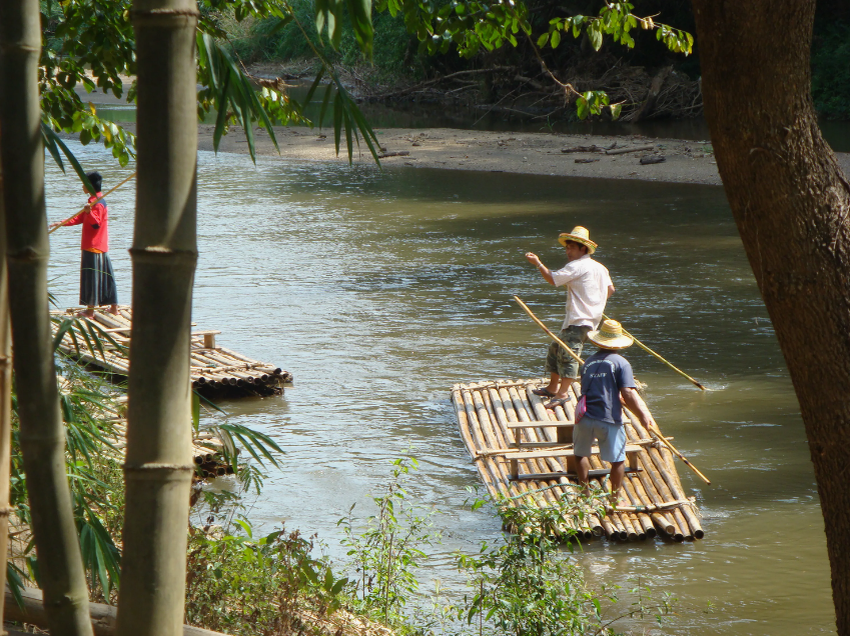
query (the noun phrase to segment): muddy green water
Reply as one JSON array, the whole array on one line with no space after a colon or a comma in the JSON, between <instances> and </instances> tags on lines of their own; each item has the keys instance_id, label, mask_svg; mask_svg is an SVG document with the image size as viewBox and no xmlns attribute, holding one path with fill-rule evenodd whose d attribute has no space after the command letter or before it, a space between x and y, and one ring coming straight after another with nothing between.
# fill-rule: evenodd
<instances>
[{"instance_id":1,"label":"muddy green water","mask_svg":"<svg viewBox=\"0 0 850 636\"><path fill-rule=\"evenodd\" d=\"M281 470L271 470L261 497L248 497L249 517L264 531L282 523L319 536L334 559L344 556L337 522L353 504L367 515L369 493L378 493L388 479L390 462L410 449L421 464L408 490L423 506L437 508L444 542L433 550L424 577L456 590L461 581L451 566L451 554L499 537L499 523L486 513L465 510L466 488L479 480L459 438L448 395L454 382L540 376L546 338L509 299L517 293L555 328L563 317L563 294L546 285L522 255L532 249L551 267L564 263L555 235L579 223L588 226L618 290L606 310L645 342L712 388L706 395L637 349L629 353L637 375L649 385L647 402L663 429L714 483L707 488L679 464L686 490L698 498L707 538L697 542L590 543L575 557L592 583L628 584L637 575L680 600L664 633L759 635L833 634L834 630L823 525L806 439L789 378L721 189L714 187L415 169L390 170L262 160L255 169L244 156L199 154L200 255L193 316L199 327L220 329L222 344L293 372L296 384L283 397L225 402L231 420L268 432L286 451ZM134 189L129 187L110 197L110 246L123 302L130 302L130 246ZM52 287L63 305L76 304L79 251L78 230L64 229L52 236ZM78 182L48 165L49 219L65 217L82 203ZM107 188L132 170L114 168L102 150L75 146L87 168L102 168Z\"/></svg>"}]
</instances>

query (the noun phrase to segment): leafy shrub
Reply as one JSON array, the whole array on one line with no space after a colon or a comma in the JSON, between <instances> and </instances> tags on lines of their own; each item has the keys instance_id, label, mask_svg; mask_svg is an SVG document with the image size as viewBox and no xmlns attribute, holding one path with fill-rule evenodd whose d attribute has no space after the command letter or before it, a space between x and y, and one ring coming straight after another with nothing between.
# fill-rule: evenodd
<instances>
[{"instance_id":1,"label":"leafy shrub","mask_svg":"<svg viewBox=\"0 0 850 636\"><path fill-rule=\"evenodd\" d=\"M336 578L326 561L313 557L313 538L305 538L297 531L288 532L283 529L255 539L250 525L245 521L236 521L244 534L234 535L219 528L191 529L187 565L187 587L186 618L188 623L229 634L251 636L287 636L291 634L321 634L328 617L340 609L341 594L349 579Z\"/></svg>"}]
</instances>

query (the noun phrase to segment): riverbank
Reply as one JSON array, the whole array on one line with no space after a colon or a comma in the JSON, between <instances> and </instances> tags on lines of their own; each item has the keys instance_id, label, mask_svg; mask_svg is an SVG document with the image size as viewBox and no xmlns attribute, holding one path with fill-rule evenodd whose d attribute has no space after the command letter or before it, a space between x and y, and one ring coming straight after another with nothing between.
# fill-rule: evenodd
<instances>
[{"instance_id":1,"label":"riverbank","mask_svg":"<svg viewBox=\"0 0 850 636\"><path fill-rule=\"evenodd\" d=\"M694 141L633 136L571 135L563 134L494 132L439 128L426 129L375 129L385 154L400 153L381 160L384 167L430 168L592 178L625 179L678 183L721 185L710 141ZM274 128L282 159L315 162L348 162L344 138L339 158L335 153L333 131L294 127ZM233 127L221 141L219 152L247 154L247 142L241 129ZM255 135L257 154L261 156L279 156L266 130L258 129ZM199 150L213 151L213 126L201 124L199 128ZM360 147L355 146L354 162L358 164L374 164L368 149L361 139ZM835 153L846 174L850 174L850 153ZM641 164L641 159L664 157L663 163ZM126 124L127 128L135 133L135 124Z\"/></svg>"}]
</instances>

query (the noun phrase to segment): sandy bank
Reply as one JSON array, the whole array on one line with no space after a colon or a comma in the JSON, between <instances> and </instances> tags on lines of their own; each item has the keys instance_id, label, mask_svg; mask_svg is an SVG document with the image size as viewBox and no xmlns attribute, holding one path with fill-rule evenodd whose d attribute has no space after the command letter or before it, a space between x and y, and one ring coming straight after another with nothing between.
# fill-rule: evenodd
<instances>
[{"instance_id":1,"label":"sandy bank","mask_svg":"<svg viewBox=\"0 0 850 636\"><path fill-rule=\"evenodd\" d=\"M402 156L387 157L381 161L385 167L435 168L577 177L631 179L667 182L721 185L710 142L649 138L641 136L604 136L473 131L453 129L376 129L377 136L387 153L410 153ZM333 130L312 130L301 127L274 128L282 159L290 160L348 163L343 141L340 158L335 156ZM241 129L232 129L221 141L219 152L247 154L247 143ZM259 128L256 135L258 155L278 156L267 132ZM213 125L199 125L199 149L212 151ZM362 139L360 151L355 147L355 163L374 163ZM644 149L620 154L607 154L605 150L586 150L564 153L564 149L594 147L614 152L625 150ZM836 153L846 174L850 174L850 153ZM639 159L651 156L664 156L663 163L642 165ZM126 128L133 130L136 126L129 124Z\"/></svg>"}]
</instances>

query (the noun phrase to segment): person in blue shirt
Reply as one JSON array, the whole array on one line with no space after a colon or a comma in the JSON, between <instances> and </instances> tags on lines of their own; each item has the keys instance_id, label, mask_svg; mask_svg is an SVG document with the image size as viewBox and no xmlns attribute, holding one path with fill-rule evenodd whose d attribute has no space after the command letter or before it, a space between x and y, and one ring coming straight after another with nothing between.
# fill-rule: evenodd
<instances>
[{"instance_id":1,"label":"person in blue shirt","mask_svg":"<svg viewBox=\"0 0 850 636\"><path fill-rule=\"evenodd\" d=\"M651 416L637 393L631 365L619 352L633 344L633 338L624 334L619 321L605 320L598 329L587 334L588 340L599 347L599 351L587 358L582 368L581 381L582 400L586 409L574 428L573 438L578 480L587 493L589 461L594 440L598 442L601 460L611 463L611 501L616 505L625 474L625 449L627 441L623 420L621 401L637 416L643 426L649 430L652 422Z\"/></svg>"}]
</instances>

